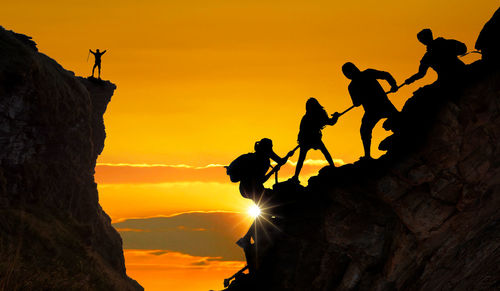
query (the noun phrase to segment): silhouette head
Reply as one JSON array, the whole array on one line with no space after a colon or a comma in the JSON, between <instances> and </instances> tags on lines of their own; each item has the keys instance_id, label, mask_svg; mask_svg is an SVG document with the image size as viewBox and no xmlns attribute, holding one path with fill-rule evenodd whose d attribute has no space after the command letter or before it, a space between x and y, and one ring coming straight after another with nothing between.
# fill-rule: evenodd
<instances>
[{"instance_id":1,"label":"silhouette head","mask_svg":"<svg viewBox=\"0 0 500 291\"><path fill-rule=\"evenodd\" d=\"M264 138L259 141L255 142L254 149L256 153L265 153L263 154L269 153L271 152L273 147L272 140L268 138Z\"/></svg>"},{"instance_id":2,"label":"silhouette head","mask_svg":"<svg viewBox=\"0 0 500 291\"><path fill-rule=\"evenodd\" d=\"M312 97L308 99L306 103L306 111L309 112L316 112L322 110L323 108L320 104L315 98Z\"/></svg>"},{"instance_id":3,"label":"silhouette head","mask_svg":"<svg viewBox=\"0 0 500 291\"><path fill-rule=\"evenodd\" d=\"M99 49L96 49L96 52L99 53L100 52Z\"/></svg>"},{"instance_id":4,"label":"silhouette head","mask_svg":"<svg viewBox=\"0 0 500 291\"><path fill-rule=\"evenodd\" d=\"M425 45L429 45L433 40L433 35L431 29L426 28L426 29L421 30L417 35L418 40L423 44Z\"/></svg>"},{"instance_id":5,"label":"silhouette head","mask_svg":"<svg viewBox=\"0 0 500 291\"><path fill-rule=\"evenodd\" d=\"M360 71L353 63L349 62L346 62L342 67L342 71L345 76L349 79L352 79L355 75L359 73Z\"/></svg>"}]
</instances>

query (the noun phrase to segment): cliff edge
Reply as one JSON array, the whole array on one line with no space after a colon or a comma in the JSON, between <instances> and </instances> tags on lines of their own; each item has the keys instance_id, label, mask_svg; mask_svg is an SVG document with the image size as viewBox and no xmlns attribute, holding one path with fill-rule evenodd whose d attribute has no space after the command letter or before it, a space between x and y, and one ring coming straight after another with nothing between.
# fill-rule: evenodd
<instances>
[{"instance_id":1,"label":"cliff edge","mask_svg":"<svg viewBox=\"0 0 500 291\"><path fill-rule=\"evenodd\" d=\"M30 37L0 28L0 146L0 254L0 290L142 290L141 286L126 275L121 238L112 226L109 218L98 203L97 185L94 181L94 170L97 157L103 149L105 137L103 115L116 87L111 82L76 77L53 60L37 51L36 45Z\"/></svg>"}]
</instances>

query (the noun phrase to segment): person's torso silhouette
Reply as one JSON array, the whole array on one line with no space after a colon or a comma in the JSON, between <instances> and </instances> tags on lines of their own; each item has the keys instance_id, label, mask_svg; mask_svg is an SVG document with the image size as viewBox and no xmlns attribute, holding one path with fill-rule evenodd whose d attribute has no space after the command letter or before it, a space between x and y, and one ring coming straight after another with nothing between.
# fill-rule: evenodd
<instances>
[{"instance_id":1,"label":"person's torso silhouette","mask_svg":"<svg viewBox=\"0 0 500 291\"><path fill-rule=\"evenodd\" d=\"M465 65L458 57L458 56L466 53L466 47L464 43L454 40L440 37L433 40L427 47L427 51L421 60L421 63L430 67L435 70L438 76L444 77L448 75L452 75L456 73L456 70L461 70Z\"/></svg>"},{"instance_id":2,"label":"person's torso silhouette","mask_svg":"<svg viewBox=\"0 0 500 291\"><path fill-rule=\"evenodd\" d=\"M265 189L263 184L269 179L270 175L268 172L271 166L271 159L281 165L285 163L288 157L280 158L273 150L273 145L271 140L267 138L264 138L254 144L255 153L249 154L245 167L247 168L244 175L241 179L239 189L243 197L251 199L258 202L264 194Z\"/></svg>"},{"instance_id":3,"label":"person's torso silhouette","mask_svg":"<svg viewBox=\"0 0 500 291\"><path fill-rule=\"evenodd\" d=\"M289 180L295 183L299 183L299 175L306 157L307 153L310 149L321 150L330 166L334 167L334 163L332 158L322 140L322 129L327 125L333 125L338 121L339 114L337 113L329 117L326 111L316 98L310 97L306 103L306 113L301 120L299 133L297 139L300 149L299 158L296 167L294 176Z\"/></svg>"},{"instance_id":4,"label":"person's torso silhouette","mask_svg":"<svg viewBox=\"0 0 500 291\"><path fill-rule=\"evenodd\" d=\"M101 58L104 53L106 53L106 50L105 50L101 52L97 48L95 52L89 49L89 52L93 54L94 55L95 61L92 71L92 77L94 76L94 72L96 67L98 68L98 77L100 80L101 64Z\"/></svg>"},{"instance_id":5,"label":"person's torso silhouette","mask_svg":"<svg viewBox=\"0 0 500 291\"><path fill-rule=\"evenodd\" d=\"M397 87L396 82L389 73L372 69L369 69L362 71L352 77L351 82L348 87L348 90L351 96L354 105L357 106L362 105L366 113L377 115L394 111L394 107L388 98L384 90L378 81L379 78L385 80L393 87Z\"/></svg>"},{"instance_id":6,"label":"person's torso silhouette","mask_svg":"<svg viewBox=\"0 0 500 291\"><path fill-rule=\"evenodd\" d=\"M298 138L298 142L301 146L314 149L318 149L321 142L322 136L322 129L330 123L330 119L325 110L318 110L314 112L307 112L301 120L299 130Z\"/></svg>"},{"instance_id":7,"label":"person's torso silhouette","mask_svg":"<svg viewBox=\"0 0 500 291\"><path fill-rule=\"evenodd\" d=\"M103 52L92 52L92 54L93 54L95 58L95 62L96 64L100 64L101 62L101 56L105 53Z\"/></svg>"},{"instance_id":8,"label":"person's torso silhouette","mask_svg":"<svg viewBox=\"0 0 500 291\"><path fill-rule=\"evenodd\" d=\"M343 74L352 81L348 86L348 90L351 96L354 106L363 106L365 113L362 119L360 130L362 140L365 154L362 158L371 159L371 145L372 131L376 124L383 118L389 118L398 112L392 103L388 99L387 94L377 80L386 80L391 86L391 92L395 92L399 89L394 78L387 72L370 69L360 71L353 63L347 62L342 67Z\"/></svg>"},{"instance_id":9,"label":"person's torso silhouette","mask_svg":"<svg viewBox=\"0 0 500 291\"><path fill-rule=\"evenodd\" d=\"M95 60L95 64L97 65L101 63L101 59L102 55L106 53L106 50L105 50L101 52L97 48L96 52L94 52L90 50L90 51L94 56Z\"/></svg>"},{"instance_id":10,"label":"person's torso silhouette","mask_svg":"<svg viewBox=\"0 0 500 291\"><path fill-rule=\"evenodd\" d=\"M420 62L420 64L418 72L406 80L404 84L410 84L419 79L423 78L426 74L428 69L431 68L438 74L438 80L450 80L464 72L465 64L457 57L464 54L467 52L467 48L465 44L459 41L451 39L445 39L441 37L434 39L431 29L424 29L417 34L418 40L425 45L427 50Z\"/></svg>"}]
</instances>

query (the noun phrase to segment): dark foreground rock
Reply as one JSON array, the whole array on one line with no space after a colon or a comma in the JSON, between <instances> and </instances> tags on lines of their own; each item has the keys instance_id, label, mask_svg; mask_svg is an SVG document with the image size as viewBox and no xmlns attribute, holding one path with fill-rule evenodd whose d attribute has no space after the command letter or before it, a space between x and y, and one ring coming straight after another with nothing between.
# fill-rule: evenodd
<instances>
[{"instance_id":1,"label":"dark foreground rock","mask_svg":"<svg viewBox=\"0 0 500 291\"><path fill-rule=\"evenodd\" d=\"M72 72L67 71L49 57L37 52L35 43L28 37L5 30L0 27L0 144L1 148L0 155L0 290L142 290L141 286L126 276L121 238L111 225L110 219L99 206L97 188L93 178L96 159L103 149L105 134L102 116L116 87L111 82L92 79L76 78Z\"/></svg>"},{"instance_id":2,"label":"dark foreground rock","mask_svg":"<svg viewBox=\"0 0 500 291\"><path fill-rule=\"evenodd\" d=\"M399 115L385 124L395 133L380 145L389 152L377 160L363 161L337 168L325 167L318 176L310 178L308 187L301 187L287 182L275 185L272 204L277 220L272 220L279 230L262 221L255 248L247 250L247 255L256 261L257 271L236 281L226 290L500 290L500 72L497 66L487 60L469 65L465 74L446 84L436 83L420 89L410 98Z\"/></svg>"}]
</instances>

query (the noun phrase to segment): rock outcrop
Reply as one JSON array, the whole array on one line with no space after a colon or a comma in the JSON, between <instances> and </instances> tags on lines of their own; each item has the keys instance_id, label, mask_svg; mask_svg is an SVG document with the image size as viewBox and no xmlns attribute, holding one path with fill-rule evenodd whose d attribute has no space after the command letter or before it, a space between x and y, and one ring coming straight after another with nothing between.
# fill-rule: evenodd
<instances>
[{"instance_id":1,"label":"rock outcrop","mask_svg":"<svg viewBox=\"0 0 500 291\"><path fill-rule=\"evenodd\" d=\"M271 219L279 231L262 220L255 247L247 251L247 256L256 259L257 270L253 274L240 277L226 290L500 290L500 70L482 60L468 66L465 75L455 81L444 84L436 83L420 89L409 99L399 116L385 124L395 133L380 145L389 152L377 160L362 161L336 168L327 167L322 169L318 176L310 178L308 187L301 187L287 182L275 185L271 204L263 207L278 206L272 210L277 219Z\"/></svg>"},{"instance_id":2,"label":"rock outcrop","mask_svg":"<svg viewBox=\"0 0 500 291\"><path fill-rule=\"evenodd\" d=\"M103 149L105 134L102 116L116 87L110 82L76 77L53 60L37 51L36 45L29 37L0 28L0 146L0 273L0 290L142 290L141 286L126 276L121 238L111 225L110 219L99 205L97 189L93 176L97 157Z\"/></svg>"}]
</instances>

